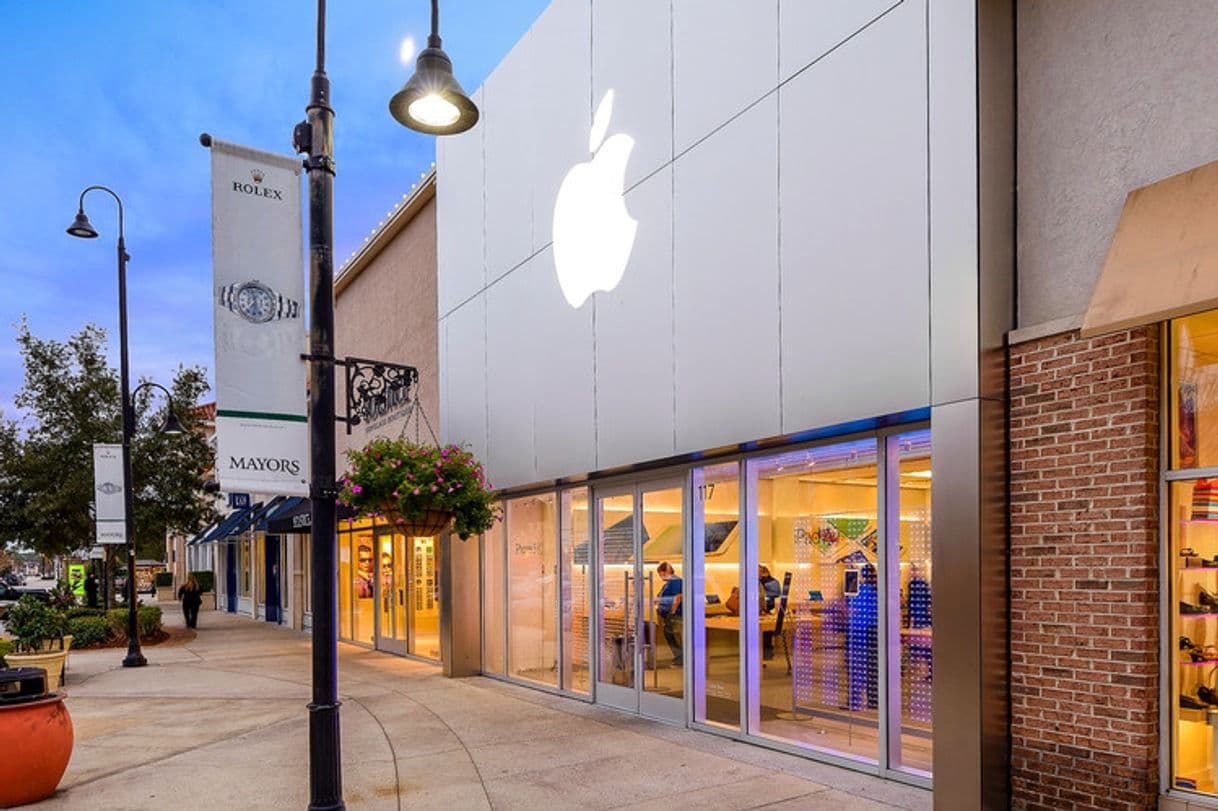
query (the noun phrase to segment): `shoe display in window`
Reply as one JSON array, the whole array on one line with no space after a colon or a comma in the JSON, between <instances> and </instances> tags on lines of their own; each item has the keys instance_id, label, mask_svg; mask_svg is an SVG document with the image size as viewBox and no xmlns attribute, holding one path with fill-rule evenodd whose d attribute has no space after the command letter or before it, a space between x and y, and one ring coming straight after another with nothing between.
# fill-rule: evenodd
<instances>
[{"instance_id":1,"label":"shoe display in window","mask_svg":"<svg viewBox=\"0 0 1218 811\"><path fill-rule=\"evenodd\" d=\"M1212 706L1218 706L1218 694L1212 689L1205 685L1199 685L1196 690L1197 696L1202 702Z\"/></svg>"},{"instance_id":2,"label":"shoe display in window","mask_svg":"<svg viewBox=\"0 0 1218 811\"><path fill-rule=\"evenodd\" d=\"M1200 615L1210 613L1209 609L1200 606L1196 606L1182 601L1179 604L1179 612L1183 615Z\"/></svg>"},{"instance_id":3,"label":"shoe display in window","mask_svg":"<svg viewBox=\"0 0 1218 811\"><path fill-rule=\"evenodd\" d=\"M1218 606L1218 597L1207 591L1204 587L1198 586L1198 601L1201 606L1206 606L1212 609Z\"/></svg>"},{"instance_id":4,"label":"shoe display in window","mask_svg":"<svg viewBox=\"0 0 1218 811\"><path fill-rule=\"evenodd\" d=\"M1207 658L1201 648L1194 643L1186 636L1181 636L1179 640L1179 649L1188 653L1192 662L1197 662L1202 661Z\"/></svg>"},{"instance_id":5,"label":"shoe display in window","mask_svg":"<svg viewBox=\"0 0 1218 811\"><path fill-rule=\"evenodd\" d=\"M1201 710L1209 708L1208 706L1200 701L1189 696L1182 694L1179 697L1179 705L1181 709Z\"/></svg>"},{"instance_id":6,"label":"shoe display in window","mask_svg":"<svg viewBox=\"0 0 1218 811\"><path fill-rule=\"evenodd\" d=\"M1190 547L1186 547L1180 550L1179 555L1183 557L1192 557L1196 556L1196 552Z\"/></svg>"}]
</instances>

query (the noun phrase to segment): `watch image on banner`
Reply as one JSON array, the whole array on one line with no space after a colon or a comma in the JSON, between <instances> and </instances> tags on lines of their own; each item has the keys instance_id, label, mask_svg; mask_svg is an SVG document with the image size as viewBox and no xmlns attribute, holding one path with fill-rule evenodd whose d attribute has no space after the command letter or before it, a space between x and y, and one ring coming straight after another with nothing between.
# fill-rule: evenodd
<instances>
[{"instance_id":1,"label":"watch image on banner","mask_svg":"<svg viewBox=\"0 0 1218 811\"><path fill-rule=\"evenodd\" d=\"M306 345L303 314L304 284L301 166L300 160L212 139L213 295L216 359L216 388L217 478L223 490L288 495L308 495L306 369L301 354Z\"/></svg>"},{"instance_id":2,"label":"watch image on banner","mask_svg":"<svg viewBox=\"0 0 1218 811\"><path fill-rule=\"evenodd\" d=\"M96 544L126 544L125 519L125 486L122 459L122 448L121 444L95 443L93 447L94 473L94 493L96 536Z\"/></svg>"}]
</instances>

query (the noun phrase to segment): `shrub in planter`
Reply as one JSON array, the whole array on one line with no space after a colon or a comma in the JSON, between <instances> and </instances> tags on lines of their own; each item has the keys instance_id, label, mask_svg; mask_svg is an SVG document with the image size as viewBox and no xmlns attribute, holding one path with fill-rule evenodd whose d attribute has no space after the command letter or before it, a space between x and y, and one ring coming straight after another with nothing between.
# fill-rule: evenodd
<instances>
[{"instance_id":1,"label":"shrub in planter","mask_svg":"<svg viewBox=\"0 0 1218 811\"><path fill-rule=\"evenodd\" d=\"M61 612L65 611L76 605L76 596L70 584L65 578L57 582L55 586L50 589L48 603L51 607Z\"/></svg>"},{"instance_id":2,"label":"shrub in planter","mask_svg":"<svg viewBox=\"0 0 1218 811\"><path fill-rule=\"evenodd\" d=\"M84 617L104 617L106 610L99 608L91 608L83 606L73 606L66 611L65 615L68 620Z\"/></svg>"},{"instance_id":3,"label":"shrub in planter","mask_svg":"<svg viewBox=\"0 0 1218 811\"><path fill-rule=\"evenodd\" d=\"M8 611L5 618L5 624L8 631L12 636L17 651L31 653L40 651L43 647L43 643L54 640L61 640L67 629L67 620L63 613L31 596L27 595L22 597Z\"/></svg>"},{"instance_id":4,"label":"shrub in planter","mask_svg":"<svg viewBox=\"0 0 1218 811\"><path fill-rule=\"evenodd\" d=\"M110 637L110 627L106 619L100 616L81 616L68 619L68 631L73 637L73 648L87 647L105 642Z\"/></svg>"},{"instance_id":5,"label":"shrub in planter","mask_svg":"<svg viewBox=\"0 0 1218 811\"><path fill-rule=\"evenodd\" d=\"M409 534L428 535L442 531L448 522L443 516L451 516L454 530L462 539L486 532L498 517L499 511L481 463L468 451L457 445L437 446L421 445L402 439L377 438L360 450L348 451L349 470L342 480L339 501L366 515L383 516L401 531Z\"/></svg>"},{"instance_id":6,"label":"shrub in planter","mask_svg":"<svg viewBox=\"0 0 1218 811\"><path fill-rule=\"evenodd\" d=\"M14 651L15 647L11 641L7 640L0 640L0 667L7 667L4 657Z\"/></svg>"},{"instance_id":7,"label":"shrub in planter","mask_svg":"<svg viewBox=\"0 0 1218 811\"><path fill-rule=\"evenodd\" d=\"M154 574L154 585L159 588L172 587L173 583L173 573L168 571L161 571Z\"/></svg>"},{"instance_id":8,"label":"shrub in planter","mask_svg":"<svg viewBox=\"0 0 1218 811\"><path fill-rule=\"evenodd\" d=\"M141 638L153 635L162 630L162 612L159 607L139 605L137 609L137 629ZM111 633L117 638L125 640L127 636L128 611L125 607L118 609L113 609L106 614L106 620Z\"/></svg>"},{"instance_id":9,"label":"shrub in planter","mask_svg":"<svg viewBox=\"0 0 1218 811\"><path fill-rule=\"evenodd\" d=\"M195 577L200 587L201 592L205 593L214 591L215 583L214 572L210 570L188 572Z\"/></svg>"}]
</instances>

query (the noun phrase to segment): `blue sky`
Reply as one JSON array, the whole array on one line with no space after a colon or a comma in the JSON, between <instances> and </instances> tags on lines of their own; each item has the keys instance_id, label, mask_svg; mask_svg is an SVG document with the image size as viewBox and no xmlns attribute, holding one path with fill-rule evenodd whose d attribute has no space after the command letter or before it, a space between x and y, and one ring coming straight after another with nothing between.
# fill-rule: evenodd
<instances>
[{"instance_id":1,"label":"blue sky","mask_svg":"<svg viewBox=\"0 0 1218 811\"><path fill-rule=\"evenodd\" d=\"M5 176L0 199L0 408L9 418L22 375L14 337L23 313L39 337L65 338L87 321L107 328L117 366L117 299L114 246L116 215L110 199L92 194L86 208L103 238L87 241L66 236L80 190L91 184L109 185L123 198L126 212L130 350L133 378L145 376L167 383L178 363L212 365L209 154L196 140L200 133L290 155L291 128L304 117L314 59L315 3L310 0L221 0L205 3L152 0L41 2L0 0L0 59L10 123L0 131ZM387 114L387 101L412 71L399 60L403 38L424 42L429 22L428 0L330 0L326 59L336 117L335 257L340 263L434 161L434 139L405 130ZM547 5L548 0L441 0L441 34L462 85L472 93Z\"/></svg>"}]
</instances>

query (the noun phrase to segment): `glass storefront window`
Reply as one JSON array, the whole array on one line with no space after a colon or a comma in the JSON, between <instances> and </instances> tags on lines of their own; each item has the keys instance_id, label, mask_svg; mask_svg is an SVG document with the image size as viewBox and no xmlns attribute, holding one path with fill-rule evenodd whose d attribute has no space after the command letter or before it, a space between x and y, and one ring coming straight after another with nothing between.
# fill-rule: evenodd
<instances>
[{"instance_id":1,"label":"glass storefront window","mask_svg":"<svg viewBox=\"0 0 1218 811\"><path fill-rule=\"evenodd\" d=\"M868 439L752 460L747 464L749 490L756 493L757 571L754 582L748 582L742 615L755 625L759 649L753 659L753 682L759 685L750 711L762 735L875 762L879 754L879 689L878 474L876 440Z\"/></svg>"},{"instance_id":2,"label":"glass storefront window","mask_svg":"<svg viewBox=\"0 0 1218 811\"><path fill-rule=\"evenodd\" d=\"M562 491L562 602L563 658L562 686L569 691L587 695L590 691L590 619L589 606L591 579L589 494L587 487Z\"/></svg>"},{"instance_id":3,"label":"glass storefront window","mask_svg":"<svg viewBox=\"0 0 1218 811\"><path fill-rule=\"evenodd\" d=\"M352 575L351 536L350 532L338 533L338 600L337 611L339 623L339 629L338 633L341 638L352 639L351 622L351 589L353 581Z\"/></svg>"},{"instance_id":4,"label":"glass storefront window","mask_svg":"<svg viewBox=\"0 0 1218 811\"><path fill-rule=\"evenodd\" d=\"M1170 664L1166 677L1172 698L1170 706L1171 788L1218 795L1215 755L1218 750L1218 477L1206 468L1218 467L1218 430L1211 430L1218 417L1218 311L1210 311L1171 322L1168 434L1172 472L1168 484L1168 511L1164 517L1169 542L1166 586L1169 594Z\"/></svg>"},{"instance_id":5,"label":"glass storefront window","mask_svg":"<svg viewBox=\"0 0 1218 811\"><path fill-rule=\"evenodd\" d=\"M701 578L693 593L702 595L701 645L695 645L696 664L694 720L739 730L741 722L740 684L740 614L741 560L743 540L739 518L739 463L732 462L694 470L692 479L694 548L696 576Z\"/></svg>"},{"instance_id":6,"label":"glass storefront window","mask_svg":"<svg viewBox=\"0 0 1218 811\"><path fill-rule=\"evenodd\" d=\"M508 643L508 671L511 676L558 687L558 564L556 496L550 494L514 499L507 502L506 516L509 614Z\"/></svg>"},{"instance_id":7,"label":"glass storefront window","mask_svg":"<svg viewBox=\"0 0 1218 811\"><path fill-rule=\"evenodd\" d=\"M1218 466L1218 431L1204 429L1218 421L1218 309L1172 321L1170 404L1172 430L1170 431L1171 465L1172 469L1192 469Z\"/></svg>"},{"instance_id":8,"label":"glass storefront window","mask_svg":"<svg viewBox=\"0 0 1218 811\"><path fill-rule=\"evenodd\" d=\"M351 585L352 593L351 614L352 634L350 638L354 641L370 645L374 644L375 613L376 609L374 601L375 545L373 531L369 528L355 531L350 534L351 558L353 565L351 571Z\"/></svg>"},{"instance_id":9,"label":"glass storefront window","mask_svg":"<svg viewBox=\"0 0 1218 811\"><path fill-rule=\"evenodd\" d=\"M932 771L932 694L933 676L932 655L931 438L929 429L889 438L889 488L896 488L900 498L889 501L889 526L899 525L899 550L897 556L889 555L889 605L900 610L889 627L899 628L899 645L888 644L887 651L895 651L899 665L898 694L893 695L892 702L900 711L893 716L901 734L893 737L892 767L927 774Z\"/></svg>"},{"instance_id":10,"label":"glass storefront window","mask_svg":"<svg viewBox=\"0 0 1218 811\"><path fill-rule=\"evenodd\" d=\"M503 524L498 524L484 534L482 540L482 607L483 615L482 632L483 640L482 673L505 676L505 648L504 643L506 630L505 579L505 529Z\"/></svg>"},{"instance_id":11,"label":"glass storefront window","mask_svg":"<svg viewBox=\"0 0 1218 811\"><path fill-rule=\"evenodd\" d=\"M235 544L238 555L238 569L239 597L249 597L251 592L251 562L248 542L243 538L238 538Z\"/></svg>"},{"instance_id":12,"label":"glass storefront window","mask_svg":"<svg viewBox=\"0 0 1218 811\"><path fill-rule=\"evenodd\" d=\"M399 583L407 578L407 566L410 571L408 595L410 632L409 653L435 660L440 660L438 574L436 566L437 537L413 537L405 539L395 535L397 553L395 565L396 577ZM404 620L404 614L399 606L397 616ZM410 560L405 559L404 551L410 552Z\"/></svg>"}]
</instances>

